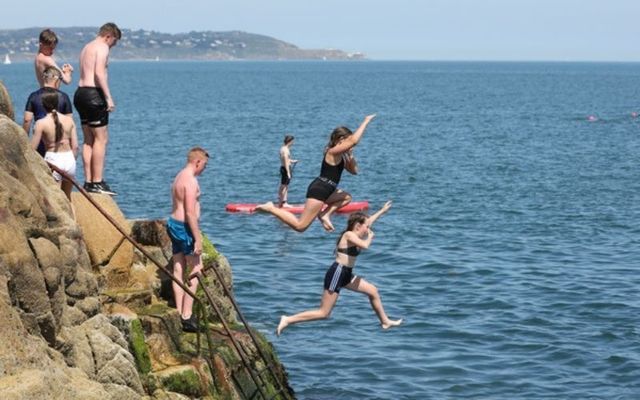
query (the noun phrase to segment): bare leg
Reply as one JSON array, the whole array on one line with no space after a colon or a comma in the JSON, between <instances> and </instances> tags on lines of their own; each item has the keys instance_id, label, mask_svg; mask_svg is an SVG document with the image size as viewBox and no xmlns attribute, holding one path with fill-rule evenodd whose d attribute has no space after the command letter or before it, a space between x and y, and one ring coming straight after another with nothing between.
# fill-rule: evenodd
<instances>
[{"instance_id":1,"label":"bare leg","mask_svg":"<svg viewBox=\"0 0 640 400\"><path fill-rule=\"evenodd\" d=\"M186 259L183 253L173 254L173 274L175 278L181 282L183 282L183 272L186 265ZM172 286L176 308L182 314L184 295L184 290L176 283L172 281Z\"/></svg>"},{"instance_id":2,"label":"bare leg","mask_svg":"<svg viewBox=\"0 0 640 400\"><path fill-rule=\"evenodd\" d=\"M86 182L93 182L92 178L93 179L91 167L92 151L94 143L94 137L92 129L86 125L82 125L82 129L84 136L83 146L82 150L82 154L84 173Z\"/></svg>"},{"instance_id":3,"label":"bare leg","mask_svg":"<svg viewBox=\"0 0 640 400\"><path fill-rule=\"evenodd\" d=\"M384 310L378 290L374 285L359 277L358 277L344 287L350 290L366 294L369 298L372 307L379 319L383 329L388 329L392 327L400 325L402 323L402 319L396 320L390 320Z\"/></svg>"},{"instance_id":4,"label":"bare leg","mask_svg":"<svg viewBox=\"0 0 640 400\"><path fill-rule=\"evenodd\" d=\"M188 294L184 293L184 295L181 313L183 319L187 319L191 317L194 299ZM194 265L194 267L189 274L190 276L195 274L201 271L203 267L201 259L201 256L187 256L187 260L189 261L189 265ZM198 286L198 282L197 277L194 276L188 283L188 286L191 292L195 294Z\"/></svg>"},{"instance_id":5,"label":"bare leg","mask_svg":"<svg viewBox=\"0 0 640 400\"><path fill-rule=\"evenodd\" d=\"M272 202L262 204L256 207L257 211L269 212L298 232L304 232L311 224L322 208L324 204L322 201L316 199L308 198L305 203L305 206L303 211L299 218L298 218L293 214L285 209L276 207Z\"/></svg>"},{"instance_id":6,"label":"bare leg","mask_svg":"<svg viewBox=\"0 0 640 400\"><path fill-rule=\"evenodd\" d=\"M331 214L340 208L346 205L350 202L352 198L350 194L339 189L338 189L328 198L326 202L328 205L318 216L325 230L329 231L333 231L334 229L330 219Z\"/></svg>"},{"instance_id":7,"label":"bare leg","mask_svg":"<svg viewBox=\"0 0 640 400\"><path fill-rule=\"evenodd\" d=\"M91 169L93 182L99 182L103 181L103 175L105 162L107 143L108 145L108 130L106 125L102 127L93 128L94 140L91 161Z\"/></svg>"},{"instance_id":8,"label":"bare leg","mask_svg":"<svg viewBox=\"0 0 640 400\"><path fill-rule=\"evenodd\" d=\"M275 333L279 336L285 328L290 325L302 322L324 319L328 318L330 316L331 312L334 307L339 296L339 293L335 292L332 293L327 290L324 290L322 295L320 307L319 309L309 310L301 312L292 316L282 315L278 326Z\"/></svg>"},{"instance_id":9,"label":"bare leg","mask_svg":"<svg viewBox=\"0 0 640 400\"><path fill-rule=\"evenodd\" d=\"M281 207L285 204L287 203L288 187L288 185L284 185L282 183L279 187L278 195L279 197L279 207Z\"/></svg>"}]
</instances>

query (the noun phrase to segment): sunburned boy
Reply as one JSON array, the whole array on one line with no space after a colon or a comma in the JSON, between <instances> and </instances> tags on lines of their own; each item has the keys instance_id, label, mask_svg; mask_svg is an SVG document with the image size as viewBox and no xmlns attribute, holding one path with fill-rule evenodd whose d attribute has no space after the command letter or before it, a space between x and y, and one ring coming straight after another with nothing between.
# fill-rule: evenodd
<instances>
[{"instance_id":1,"label":"sunburned boy","mask_svg":"<svg viewBox=\"0 0 640 400\"><path fill-rule=\"evenodd\" d=\"M67 63L63 64L61 69L57 64L53 56L54 51L58 43L57 35L50 29L45 29L40 33L39 40L39 49L34 62L36 77L40 87L44 87L44 82L43 75L46 68L52 66L59 70L62 76L62 81L66 84L70 84L72 80L73 67Z\"/></svg>"}]
</instances>

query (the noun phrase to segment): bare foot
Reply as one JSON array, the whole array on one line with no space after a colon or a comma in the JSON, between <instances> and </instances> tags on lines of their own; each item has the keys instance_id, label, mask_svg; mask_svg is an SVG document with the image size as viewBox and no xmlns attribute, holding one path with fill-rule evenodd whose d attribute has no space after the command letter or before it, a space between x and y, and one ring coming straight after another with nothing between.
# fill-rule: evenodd
<instances>
[{"instance_id":1,"label":"bare foot","mask_svg":"<svg viewBox=\"0 0 640 400\"><path fill-rule=\"evenodd\" d=\"M389 319L386 323L382 323L381 325L384 330L401 325L404 319L392 320Z\"/></svg>"},{"instance_id":2,"label":"bare foot","mask_svg":"<svg viewBox=\"0 0 640 400\"><path fill-rule=\"evenodd\" d=\"M284 315L282 315L280 321L276 330L276 335L279 336L280 336L283 330L288 326L287 317Z\"/></svg>"},{"instance_id":3,"label":"bare foot","mask_svg":"<svg viewBox=\"0 0 640 400\"><path fill-rule=\"evenodd\" d=\"M269 212L273 209L275 208L274 203L272 202L266 202L268 203L261 204L257 206L256 205L255 211Z\"/></svg>"},{"instance_id":4,"label":"bare foot","mask_svg":"<svg viewBox=\"0 0 640 400\"><path fill-rule=\"evenodd\" d=\"M324 229L329 232L333 232L335 229L330 220L326 215L322 216L318 216L318 218L320 221Z\"/></svg>"}]
</instances>

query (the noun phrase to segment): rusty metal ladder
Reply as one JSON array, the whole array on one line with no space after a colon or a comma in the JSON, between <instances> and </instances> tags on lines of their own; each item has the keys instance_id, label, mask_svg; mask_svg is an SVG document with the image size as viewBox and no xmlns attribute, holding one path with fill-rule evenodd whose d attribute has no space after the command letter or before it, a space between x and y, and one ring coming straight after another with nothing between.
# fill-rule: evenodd
<instances>
[{"instance_id":1,"label":"rusty metal ladder","mask_svg":"<svg viewBox=\"0 0 640 400\"><path fill-rule=\"evenodd\" d=\"M278 396L286 400L295 398L287 387L273 370L273 364L266 356L248 323L245 319L216 267L212 266L225 294L229 299L258 352L265 366L261 371L256 371L252 366L246 350L235 338L232 331L219 308L203 283L201 273L195 274L205 295L206 301L220 320L242 363L255 385L257 391L263 400L269 400L274 399ZM186 285L175 278L172 273L163 266L148 252L138 243L85 191L83 187L65 172L54 165L47 163L51 169L57 172L65 179L71 182L79 191L107 220L128 241L148 259L150 260L174 282L198 303L204 304L205 302L189 289ZM261 375L268 371L276 384L276 393L268 398L265 390L268 384ZM213 354L212 342L209 329L205 329L209 351L209 356ZM257 393L250 396L244 395L249 399L253 399ZM198 329L197 341L199 342L200 329ZM206 311L203 319L207 323ZM211 374L215 373L210 365ZM189 280L194 277L190 275Z\"/></svg>"}]
</instances>

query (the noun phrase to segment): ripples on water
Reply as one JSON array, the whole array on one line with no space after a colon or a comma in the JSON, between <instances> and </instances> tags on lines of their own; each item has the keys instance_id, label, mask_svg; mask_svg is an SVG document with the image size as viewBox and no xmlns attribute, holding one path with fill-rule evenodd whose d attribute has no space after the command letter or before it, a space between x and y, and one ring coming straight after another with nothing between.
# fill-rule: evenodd
<instances>
[{"instance_id":1,"label":"ripples on water","mask_svg":"<svg viewBox=\"0 0 640 400\"><path fill-rule=\"evenodd\" d=\"M365 62L361 63L111 63L110 79L119 109L112 117L107 176L122 195L116 198L128 217L165 217L169 211L168 187L188 148L199 143L210 150L214 160L202 179L204 229L234 266L235 292L247 317L272 340L288 369L294 390L301 399L515 399L640 399L639 288L640 121L629 116L639 108L640 64L395 63ZM356 272L378 285L388 314L406 319L402 328L382 332L364 296L344 292L330 320L293 326L279 339L272 334L279 315L318 306L324 272L331 261L336 234L325 234L317 224L301 235L284 228L271 217L225 214L226 202L274 200L278 182L277 151L285 132L297 136L292 154L303 161L296 167L289 198L302 199L308 182L318 171L322 148L331 129L341 123L355 128L364 114L378 112L357 152L363 174L343 179L345 188L379 208L387 198L395 200L392 210L377 223L375 244L360 257ZM19 110L32 89L32 66L15 64L0 70ZM337 215L334 224L341 230L346 218ZM586 122L589 114L598 114L598 122Z\"/></svg>"}]
</instances>

